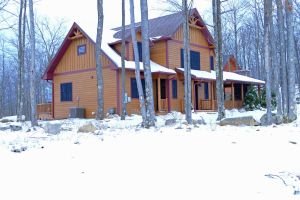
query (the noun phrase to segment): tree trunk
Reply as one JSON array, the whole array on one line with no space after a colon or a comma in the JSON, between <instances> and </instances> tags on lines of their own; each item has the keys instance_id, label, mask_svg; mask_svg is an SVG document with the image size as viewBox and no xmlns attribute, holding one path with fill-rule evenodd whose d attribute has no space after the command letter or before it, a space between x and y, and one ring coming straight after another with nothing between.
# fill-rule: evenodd
<instances>
[{"instance_id":1,"label":"tree trunk","mask_svg":"<svg viewBox=\"0 0 300 200\"><path fill-rule=\"evenodd\" d=\"M135 65L135 72L137 87L139 96L140 108L143 121L142 124L144 127L146 123L146 111L144 95L142 84L140 76L140 66L138 49L136 36L135 25L134 5L134 0L130 0L130 16L131 22L130 26L132 39L134 53Z\"/></svg>"},{"instance_id":2,"label":"tree trunk","mask_svg":"<svg viewBox=\"0 0 300 200\"><path fill-rule=\"evenodd\" d=\"M272 115L271 110L272 112L271 103L271 57L270 50L271 52L270 33L270 28L272 4L272 0L264 0L264 53L265 59L264 57L265 62L266 80L266 94L267 114L267 124L270 125L272 124Z\"/></svg>"},{"instance_id":3,"label":"tree trunk","mask_svg":"<svg viewBox=\"0 0 300 200\"><path fill-rule=\"evenodd\" d=\"M0 98L0 117L1 119L4 115L4 85L5 69L5 61L4 46L4 42L3 40L2 53L2 71L1 69L2 73L1 83Z\"/></svg>"},{"instance_id":4,"label":"tree trunk","mask_svg":"<svg viewBox=\"0 0 300 200\"><path fill-rule=\"evenodd\" d=\"M295 99L295 78L296 74L295 67L295 59L294 30L294 25L293 8L293 4L292 0L285 0L286 8L285 7L286 12L286 16L287 34L287 63L288 69L287 67L288 83L288 121L291 122L297 119L297 111Z\"/></svg>"},{"instance_id":5,"label":"tree trunk","mask_svg":"<svg viewBox=\"0 0 300 200\"><path fill-rule=\"evenodd\" d=\"M127 100L125 96L125 82L126 84L125 77L125 73L126 75L125 68L125 0L122 0L122 45L121 56L122 74L122 98L121 102L122 106L121 116L121 120L125 120L126 112L126 102Z\"/></svg>"},{"instance_id":6,"label":"tree trunk","mask_svg":"<svg viewBox=\"0 0 300 200\"><path fill-rule=\"evenodd\" d=\"M24 85L25 61L24 57L25 51L25 40L26 12L26 0L21 0L20 2L20 6L18 34L18 62L19 66L18 73L18 86L17 105L17 121L23 121L24 107Z\"/></svg>"},{"instance_id":7,"label":"tree trunk","mask_svg":"<svg viewBox=\"0 0 300 200\"><path fill-rule=\"evenodd\" d=\"M213 0L213 11L214 31L215 44L216 64L216 88L218 107L217 105L218 112L218 116L217 120L221 120L225 117L224 100L224 92L223 77L222 50L222 37L221 16L221 4L220 0Z\"/></svg>"},{"instance_id":8,"label":"tree trunk","mask_svg":"<svg viewBox=\"0 0 300 200\"><path fill-rule=\"evenodd\" d=\"M30 89L31 109L31 124L32 126L36 126L38 125L37 121L36 104L36 87L35 80L36 76L35 67L35 25L33 7L33 0L29 0L29 5L30 25L30 41L31 51L30 70L30 75L29 73L30 81Z\"/></svg>"},{"instance_id":9,"label":"tree trunk","mask_svg":"<svg viewBox=\"0 0 300 200\"><path fill-rule=\"evenodd\" d=\"M97 0L98 20L97 30L96 47L95 57L96 59L96 63L97 83L97 108L96 119L101 120L105 119L104 118L104 112L103 87L103 73L101 56L102 52L101 47L102 42L103 24L104 15L103 14L103 0Z\"/></svg>"},{"instance_id":10,"label":"tree trunk","mask_svg":"<svg viewBox=\"0 0 300 200\"><path fill-rule=\"evenodd\" d=\"M189 9L187 5L187 0L182 0L183 23L183 29L184 49L184 79L185 105L185 110L186 120L188 124L192 124L192 117L191 108L192 110L191 103L191 76L190 57L190 53L189 26Z\"/></svg>"},{"instance_id":11,"label":"tree trunk","mask_svg":"<svg viewBox=\"0 0 300 200\"><path fill-rule=\"evenodd\" d=\"M287 119L287 115L288 109L287 110L288 101L288 97L287 78L287 74L286 55L286 48L285 33L284 24L283 8L282 1L280 0L276 0L277 8L278 27L279 33L280 49L280 53L281 79L282 77L281 84L282 104L282 108L283 116L286 120Z\"/></svg>"},{"instance_id":12,"label":"tree trunk","mask_svg":"<svg viewBox=\"0 0 300 200\"><path fill-rule=\"evenodd\" d=\"M155 126L155 121L154 102L153 93L152 78L150 62L150 58L149 39L149 34L148 13L148 5L147 0L140 0L141 8L141 22L142 42L142 48L143 62L145 81L146 104L146 126L147 128L153 126Z\"/></svg>"}]
</instances>

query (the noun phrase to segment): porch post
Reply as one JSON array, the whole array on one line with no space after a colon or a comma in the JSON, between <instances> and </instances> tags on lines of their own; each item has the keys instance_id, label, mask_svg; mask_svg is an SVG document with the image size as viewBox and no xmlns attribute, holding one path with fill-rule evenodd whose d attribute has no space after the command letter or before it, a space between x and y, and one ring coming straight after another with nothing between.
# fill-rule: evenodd
<instances>
[{"instance_id":1,"label":"porch post","mask_svg":"<svg viewBox=\"0 0 300 200\"><path fill-rule=\"evenodd\" d=\"M234 93L235 93L234 89L234 85L232 81L231 86L232 90L231 88L232 94L232 108L236 107L235 106L235 97Z\"/></svg>"},{"instance_id":2,"label":"porch post","mask_svg":"<svg viewBox=\"0 0 300 200\"><path fill-rule=\"evenodd\" d=\"M244 102L244 87L243 89L244 85L242 83L241 85L241 94L242 102Z\"/></svg>"},{"instance_id":3,"label":"porch post","mask_svg":"<svg viewBox=\"0 0 300 200\"><path fill-rule=\"evenodd\" d=\"M258 85L258 92L259 98L261 95L261 89L259 83Z\"/></svg>"},{"instance_id":4,"label":"porch post","mask_svg":"<svg viewBox=\"0 0 300 200\"><path fill-rule=\"evenodd\" d=\"M192 100L191 98L191 104L194 108L194 111L196 109L195 106L195 96L196 96L194 92L195 92L195 87L194 82L195 81L191 80L191 89L192 89L191 93L192 91L191 96Z\"/></svg>"},{"instance_id":5,"label":"porch post","mask_svg":"<svg viewBox=\"0 0 300 200\"><path fill-rule=\"evenodd\" d=\"M161 82L159 76L157 79L157 83L158 97L157 96L158 102L158 112L162 111L161 110Z\"/></svg>"},{"instance_id":6,"label":"porch post","mask_svg":"<svg viewBox=\"0 0 300 200\"><path fill-rule=\"evenodd\" d=\"M214 110L214 100L213 97L214 99L213 88L213 82L210 82L211 92L211 110Z\"/></svg>"}]
</instances>

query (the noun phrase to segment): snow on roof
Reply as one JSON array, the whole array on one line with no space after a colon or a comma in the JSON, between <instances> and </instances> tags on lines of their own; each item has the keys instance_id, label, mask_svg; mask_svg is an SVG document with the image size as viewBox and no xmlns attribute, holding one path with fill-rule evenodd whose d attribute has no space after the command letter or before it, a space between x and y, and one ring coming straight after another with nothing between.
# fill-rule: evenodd
<instances>
[{"instance_id":1,"label":"snow on roof","mask_svg":"<svg viewBox=\"0 0 300 200\"><path fill-rule=\"evenodd\" d=\"M103 29L102 42L101 49L106 53L118 68L122 68L121 61L121 56L114 50L108 45L119 40L119 39L114 38L116 31L109 29L105 29L104 31ZM150 60L151 70L152 73L159 73L176 74L176 72L172 69L167 68L154 62ZM131 70L135 70L135 63L136 62L132 61L125 60L125 68ZM96 33L89 35L94 42L96 41ZM141 63L140 61L140 70L142 71L144 70L142 61Z\"/></svg>"},{"instance_id":2,"label":"snow on roof","mask_svg":"<svg viewBox=\"0 0 300 200\"><path fill-rule=\"evenodd\" d=\"M239 82L252 83L263 84L266 82L264 81L263 81L246 76L245 76L231 72L223 71L223 80L226 81L234 81ZM197 79L212 80L216 80L216 72L212 70L210 71L212 72L197 70L191 70L191 75ZM184 69L182 68L178 68L176 69L184 73Z\"/></svg>"}]
</instances>

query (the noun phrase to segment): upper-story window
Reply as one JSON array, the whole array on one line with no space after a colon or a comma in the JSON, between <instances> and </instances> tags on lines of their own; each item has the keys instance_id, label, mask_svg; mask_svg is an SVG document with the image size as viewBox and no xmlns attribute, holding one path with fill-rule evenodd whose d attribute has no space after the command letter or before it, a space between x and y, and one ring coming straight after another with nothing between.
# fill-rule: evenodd
<instances>
[{"instance_id":1,"label":"upper-story window","mask_svg":"<svg viewBox=\"0 0 300 200\"><path fill-rule=\"evenodd\" d=\"M142 52L142 43L141 42L137 42L138 49L139 61L142 62L143 61Z\"/></svg>"},{"instance_id":2,"label":"upper-story window","mask_svg":"<svg viewBox=\"0 0 300 200\"><path fill-rule=\"evenodd\" d=\"M78 45L77 48L77 55L82 55L86 53L86 45L85 44L83 45Z\"/></svg>"},{"instance_id":3,"label":"upper-story window","mask_svg":"<svg viewBox=\"0 0 300 200\"><path fill-rule=\"evenodd\" d=\"M212 56L210 56L210 69L213 70L214 70L214 57Z\"/></svg>"},{"instance_id":4,"label":"upper-story window","mask_svg":"<svg viewBox=\"0 0 300 200\"><path fill-rule=\"evenodd\" d=\"M191 69L196 70L201 70L200 61L200 52L192 51L190 51L190 61ZM181 50L181 66L183 69L184 65L184 55L183 51L184 52L182 48Z\"/></svg>"}]
</instances>

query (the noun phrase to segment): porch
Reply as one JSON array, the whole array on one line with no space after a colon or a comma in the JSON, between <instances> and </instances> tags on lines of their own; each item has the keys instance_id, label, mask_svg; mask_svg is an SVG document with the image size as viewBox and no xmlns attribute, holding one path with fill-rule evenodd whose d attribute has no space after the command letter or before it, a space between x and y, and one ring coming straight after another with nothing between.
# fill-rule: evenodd
<instances>
[{"instance_id":1,"label":"porch","mask_svg":"<svg viewBox=\"0 0 300 200\"><path fill-rule=\"evenodd\" d=\"M53 119L52 103L40 103L42 104L37 104L37 114L38 119L43 120L49 120Z\"/></svg>"}]
</instances>

